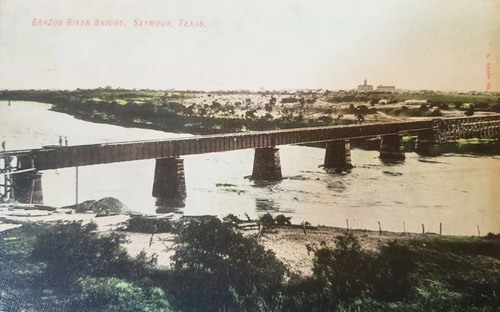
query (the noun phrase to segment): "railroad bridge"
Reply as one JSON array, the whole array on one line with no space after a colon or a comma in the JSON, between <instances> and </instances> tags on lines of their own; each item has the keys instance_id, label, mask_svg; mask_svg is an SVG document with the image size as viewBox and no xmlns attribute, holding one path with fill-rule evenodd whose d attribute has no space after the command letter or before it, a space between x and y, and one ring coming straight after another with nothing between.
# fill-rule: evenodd
<instances>
[{"instance_id":1,"label":"railroad bridge","mask_svg":"<svg viewBox=\"0 0 500 312\"><path fill-rule=\"evenodd\" d=\"M344 170L352 168L350 153L350 140L380 137L380 158L390 160L403 160L405 156L400 142L403 135L417 135L416 146L417 153L427 155L440 143L474 138L485 139L498 139L500 135L500 114L484 117L443 118L414 121L404 121L290 129L280 130L193 136L188 138L182 138L148 141L140 141L72 146L57 146L26 150L5 151L0 153L0 200L12 199L26 203L43 203L41 171L52 169L148 159L156 159L156 163L153 186L153 196L159 198L172 199L182 199L186 197L183 160L180 156L246 149L255 149L252 180L282 180L279 151L277 146L291 144L327 143L323 168L335 170Z\"/></svg>"}]
</instances>

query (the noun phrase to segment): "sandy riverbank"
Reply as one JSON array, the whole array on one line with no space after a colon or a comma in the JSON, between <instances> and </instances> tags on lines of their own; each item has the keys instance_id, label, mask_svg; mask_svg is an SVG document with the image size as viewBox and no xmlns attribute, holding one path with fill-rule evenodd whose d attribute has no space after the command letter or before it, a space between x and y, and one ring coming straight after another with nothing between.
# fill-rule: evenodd
<instances>
[{"instance_id":1,"label":"sandy riverbank","mask_svg":"<svg viewBox=\"0 0 500 312\"><path fill-rule=\"evenodd\" d=\"M267 230L258 238L258 242L266 248L275 252L277 257L285 263L293 273L301 275L310 275L312 271L313 250L324 245L334 247L336 242L336 238L346 234L346 229L322 226L315 229L308 229L305 234L302 228L278 227ZM0 232L12 228L18 227L26 223L40 223L45 224L78 221L85 223L93 222L97 224L98 230L104 232L124 229L131 216L124 214L99 217L92 213L71 213L70 209L59 208L51 211L31 209L27 210L0 205ZM135 256L144 251L149 256L156 255L158 265L164 267L170 267L170 258L173 254L173 248L175 244L175 234L167 233L150 234L146 233L136 233L124 231L127 237L127 243L125 247L131 256ZM432 234L427 234L382 232L350 229L350 231L358 237L363 247L368 250L375 250L382 245L393 240L403 240L417 237L421 239L434 239L438 235ZM257 236L257 229L242 231L246 235Z\"/></svg>"}]
</instances>

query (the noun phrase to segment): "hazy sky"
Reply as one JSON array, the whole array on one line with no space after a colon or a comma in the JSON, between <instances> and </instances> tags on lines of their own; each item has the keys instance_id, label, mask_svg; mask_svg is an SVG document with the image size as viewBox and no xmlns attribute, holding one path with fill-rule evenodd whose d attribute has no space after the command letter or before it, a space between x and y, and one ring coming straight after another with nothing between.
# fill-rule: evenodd
<instances>
[{"instance_id":1,"label":"hazy sky","mask_svg":"<svg viewBox=\"0 0 500 312\"><path fill-rule=\"evenodd\" d=\"M0 88L41 88L64 89L106 87L170 89L274 89L303 88L353 89L366 77L371 84L394 85L398 88L448 90L485 90L487 82L487 62L496 71L496 63L490 61L499 59L498 36L499 29L498 18L493 9L496 0L479 0L332 1L268 0L262 1L122 0L102 1L0 0ZM173 27L134 27L135 19L171 21ZM95 19L121 21L124 26L95 26ZM181 19L203 22L204 27L178 27ZM68 19L90 20L90 26L68 26ZM32 25L48 19L59 21L62 25Z\"/></svg>"}]
</instances>

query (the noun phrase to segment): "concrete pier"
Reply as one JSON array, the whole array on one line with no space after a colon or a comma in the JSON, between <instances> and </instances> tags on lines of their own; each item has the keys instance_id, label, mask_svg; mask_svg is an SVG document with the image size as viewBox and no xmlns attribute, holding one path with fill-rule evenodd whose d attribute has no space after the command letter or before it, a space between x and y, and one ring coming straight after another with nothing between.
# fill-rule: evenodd
<instances>
[{"instance_id":1,"label":"concrete pier","mask_svg":"<svg viewBox=\"0 0 500 312\"><path fill-rule=\"evenodd\" d=\"M155 197L170 200L175 200L184 199L186 196L186 191L183 159L174 157L166 158L157 159L156 162L154 180L152 195Z\"/></svg>"},{"instance_id":2,"label":"concrete pier","mask_svg":"<svg viewBox=\"0 0 500 312\"><path fill-rule=\"evenodd\" d=\"M433 130L426 130L424 131L419 131L417 134L417 140L415 144L415 150L417 154L427 156L434 156L440 154L438 142L439 142L438 134Z\"/></svg>"},{"instance_id":3,"label":"concrete pier","mask_svg":"<svg viewBox=\"0 0 500 312\"><path fill-rule=\"evenodd\" d=\"M43 204L42 176L42 174L34 171L29 171L27 172L23 172L12 175L13 196L15 200L21 203L36 204Z\"/></svg>"},{"instance_id":4,"label":"concrete pier","mask_svg":"<svg viewBox=\"0 0 500 312\"><path fill-rule=\"evenodd\" d=\"M259 148L255 149L254 163L253 167L252 178L254 180L262 180L277 181L282 179L281 167L280 162L279 149L274 147L270 147L266 148Z\"/></svg>"},{"instance_id":5,"label":"concrete pier","mask_svg":"<svg viewBox=\"0 0 500 312\"><path fill-rule=\"evenodd\" d=\"M381 136L380 153L380 159L387 160L404 160L405 158L404 152L402 148L401 141L401 136L397 134L392 135Z\"/></svg>"},{"instance_id":6,"label":"concrete pier","mask_svg":"<svg viewBox=\"0 0 500 312\"><path fill-rule=\"evenodd\" d=\"M336 141L326 142L326 147L324 164L324 168L329 169L333 169L337 171L347 170L353 168L351 162L350 145L349 141L343 140Z\"/></svg>"}]
</instances>

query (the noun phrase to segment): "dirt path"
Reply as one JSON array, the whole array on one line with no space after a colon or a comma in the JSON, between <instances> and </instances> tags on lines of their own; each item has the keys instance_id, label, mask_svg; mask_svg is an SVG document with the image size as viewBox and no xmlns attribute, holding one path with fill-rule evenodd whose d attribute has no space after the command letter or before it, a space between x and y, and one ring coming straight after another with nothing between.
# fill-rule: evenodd
<instances>
[{"instance_id":1,"label":"dirt path","mask_svg":"<svg viewBox=\"0 0 500 312\"><path fill-rule=\"evenodd\" d=\"M386 113L379 111L377 111L377 114L386 118L400 121L404 119L400 118L388 115Z\"/></svg>"}]
</instances>

